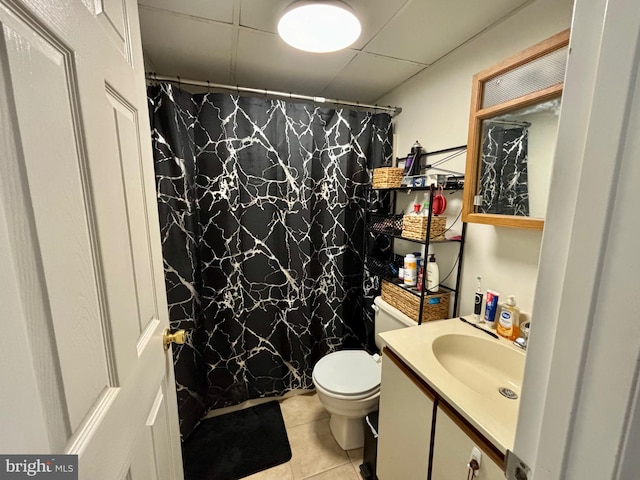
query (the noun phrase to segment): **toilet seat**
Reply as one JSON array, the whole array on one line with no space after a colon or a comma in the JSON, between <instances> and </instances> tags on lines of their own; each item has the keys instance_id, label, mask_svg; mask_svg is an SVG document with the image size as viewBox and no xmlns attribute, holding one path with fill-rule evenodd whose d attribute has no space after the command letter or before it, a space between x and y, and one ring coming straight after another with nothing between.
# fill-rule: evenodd
<instances>
[{"instance_id":1,"label":"toilet seat","mask_svg":"<svg viewBox=\"0 0 640 480\"><path fill-rule=\"evenodd\" d=\"M342 351L334 352L322 358L313 369L312 377L315 385L329 395L339 398L356 400L370 396L379 391L381 379L381 367L365 350L344 350Z\"/></svg>"}]
</instances>

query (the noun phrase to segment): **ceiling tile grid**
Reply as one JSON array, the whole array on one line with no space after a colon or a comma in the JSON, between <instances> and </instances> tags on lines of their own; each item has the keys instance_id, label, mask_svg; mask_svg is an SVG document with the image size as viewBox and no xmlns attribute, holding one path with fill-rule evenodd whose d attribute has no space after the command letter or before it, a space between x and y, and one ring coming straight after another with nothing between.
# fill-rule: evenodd
<instances>
[{"instance_id":1,"label":"ceiling tile grid","mask_svg":"<svg viewBox=\"0 0 640 480\"><path fill-rule=\"evenodd\" d=\"M531 0L487 0L471 2L467 0L346 0L360 19L363 27L361 36L351 48L328 54L317 54L298 51L283 42L276 33L278 19L292 0L139 0L143 47L149 63L161 74L228 84L371 103L482 31Z\"/></svg>"}]
</instances>

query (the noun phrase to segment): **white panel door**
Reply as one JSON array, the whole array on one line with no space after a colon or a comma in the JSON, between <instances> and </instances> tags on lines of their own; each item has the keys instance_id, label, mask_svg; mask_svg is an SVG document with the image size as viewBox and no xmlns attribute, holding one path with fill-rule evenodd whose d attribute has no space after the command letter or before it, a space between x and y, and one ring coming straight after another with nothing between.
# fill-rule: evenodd
<instances>
[{"instance_id":1,"label":"white panel door","mask_svg":"<svg viewBox=\"0 0 640 480\"><path fill-rule=\"evenodd\" d=\"M135 0L0 0L0 312L4 333L0 335L2 387L0 395L0 453L78 453L81 479L183 479L171 353L162 349L162 332L168 326L137 8Z\"/></svg>"}]
</instances>

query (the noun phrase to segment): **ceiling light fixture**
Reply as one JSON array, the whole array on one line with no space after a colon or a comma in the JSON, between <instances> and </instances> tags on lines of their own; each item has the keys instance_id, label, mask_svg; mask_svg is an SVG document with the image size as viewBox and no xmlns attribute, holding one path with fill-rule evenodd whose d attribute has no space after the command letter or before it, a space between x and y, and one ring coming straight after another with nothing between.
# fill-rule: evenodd
<instances>
[{"instance_id":1,"label":"ceiling light fixture","mask_svg":"<svg viewBox=\"0 0 640 480\"><path fill-rule=\"evenodd\" d=\"M339 1L327 0L325 1L296 1L286 9L278 24L278 33L284 41L295 48L305 51L317 53L326 53L341 50L351 45L361 34L361 24L349 6Z\"/></svg>"}]
</instances>

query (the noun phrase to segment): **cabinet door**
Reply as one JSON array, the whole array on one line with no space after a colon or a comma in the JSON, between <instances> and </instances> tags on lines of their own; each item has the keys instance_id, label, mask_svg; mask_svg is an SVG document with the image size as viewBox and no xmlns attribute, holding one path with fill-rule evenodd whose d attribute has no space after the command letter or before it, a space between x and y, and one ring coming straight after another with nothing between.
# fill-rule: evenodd
<instances>
[{"instance_id":1,"label":"cabinet door","mask_svg":"<svg viewBox=\"0 0 640 480\"><path fill-rule=\"evenodd\" d=\"M462 420L454 421L458 416L440 403L437 410L432 472L431 480L466 480L470 478L468 464L470 460L473 447L479 448L481 452L480 469L473 478L479 480L504 480L505 474L501 467L502 463L498 464L495 453L489 454L490 448L472 432L461 426Z\"/></svg>"},{"instance_id":2,"label":"cabinet door","mask_svg":"<svg viewBox=\"0 0 640 480\"><path fill-rule=\"evenodd\" d=\"M396 363L385 350L382 362L382 377L380 401L379 430L377 461L377 476L379 480L426 480L428 473L431 434L434 403L433 396L405 373L404 367Z\"/></svg>"}]
</instances>

